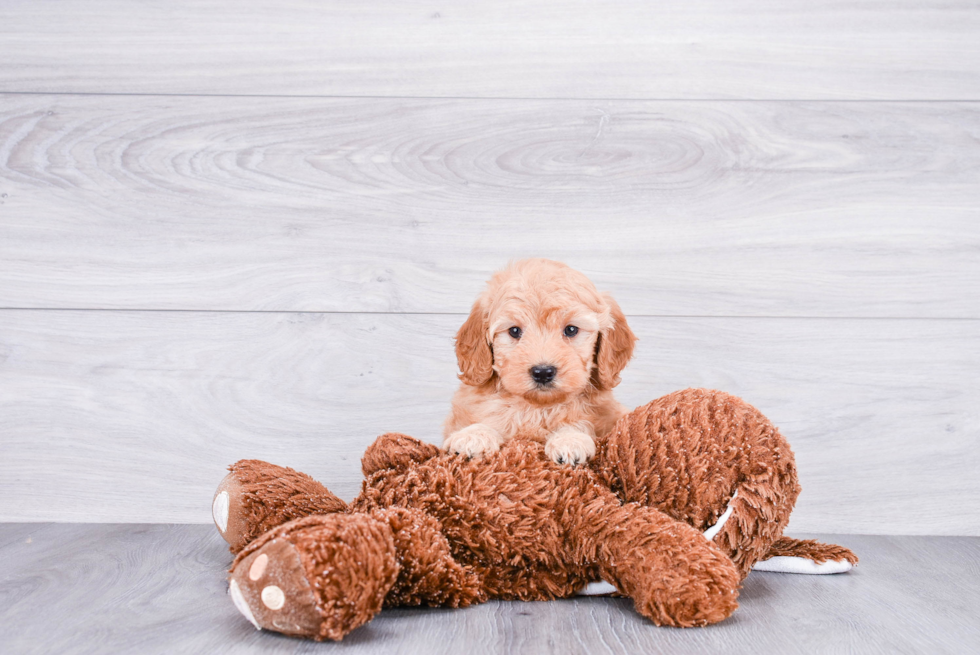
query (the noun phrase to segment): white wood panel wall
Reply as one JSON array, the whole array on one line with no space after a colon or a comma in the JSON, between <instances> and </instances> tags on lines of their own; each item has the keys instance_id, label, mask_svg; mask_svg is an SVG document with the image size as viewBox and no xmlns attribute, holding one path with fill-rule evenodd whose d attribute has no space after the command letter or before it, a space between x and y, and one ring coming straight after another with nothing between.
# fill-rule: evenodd
<instances>
[{"instance_id":1,"label":"white wood panel wall","mask_svg":"<svg viewBox=\"0 0 980 655\"><path fill-rule=\"evenodd\" d=\"M973 0L914 0L854 2L807 0L757 0L735 3L718 0L688 0L668 2L563 0L435 3L409 0L373 0L369 2L308 2L301 0L214 2L159 0L134 5L126 0L100 0L96 2L6 2L3 10L0 91L269 95L317 95L560 98L909 99L976 100L980 77L980 15Z\"/></svg>"},{"instance_id":2,"label":"white wood panel wall","mask_svg":"<svg viewBox=\"0 0 980 655\"><path fill-rule=\"evenodd\" d=\"M469 3L448 7L403 3L125 3L14 3L0 19L0 520L208 522L210 495L226 464L242 457L258 457L307 470L347 499L358 491L360 452L379 432L398 429L436 442L455 382L452 336L488 274L514 256L547 256L568 261L618 297L642 341L618 394L630 406L688 385L720 388L745 397L779 423L797 453L804 489L791 526L798 531L980 535L980 299L980 14L973 3L648 3Z\"/></svg>"},{"instance_id":3,"label":"white wood panel wall","mask_svg":"<svg viewBox=\"0 0 980 655\"><path fill-rule=\"evenodd\" d=\"M980 287L980 223L976 219L980 199L980 103L588 102L583 101L206 98L7 96L0 99L0 171L6 220L0 227L0 303L7 307L464 312L488 273L513 256L549 255L587 271L634 315L708 315L980 317L980 300L968 291Z\"/></svg>"},{"instance_id":4,"label":"white wood panel wall","mask_svg":"<svg viewBox=\"0 0 980 655\"><path fill-rule=\"evenodd\" d=\"M0 466L0 495L7 520L209 521L209 499L227 464L244 457L260 458L306 470L348 500L360 489L359 455L378 433L400 430L437 443L455 381L451 338L463 317L453 315L19 310L0 313L3 340L0 409L6 439ZM975 383L980 357L973 321L747 318L641 318L630 320L641 340L637 356L626 372L618 396L631 407L687 385L721 388L749 399L781 426L796 451L804 490L792 525L798 530L891 533L978 533L980 520L973 504L980 492Z\"/></svg>"}]
</instances>

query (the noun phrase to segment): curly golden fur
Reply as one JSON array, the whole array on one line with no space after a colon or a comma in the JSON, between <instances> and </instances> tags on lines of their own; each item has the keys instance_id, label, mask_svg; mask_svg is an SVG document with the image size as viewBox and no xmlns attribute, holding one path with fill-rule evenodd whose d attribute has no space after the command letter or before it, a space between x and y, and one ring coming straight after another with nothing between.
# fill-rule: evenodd
<instances>
[{"instance_id":1,"label":"curly golden fur","mask_svg":"<svg viewBox=\"0 0 980 655\"><path fill-rule=\"evenodd\" d=\"M544 443L547 454L554 462L576 464L586 461L595 454L595 437L605 435L628 410L613 398L611 389L619 383L619 374L631 357L636 339L617 303L609 295L599 293L586 276L561 263L539 258L515 262L491 278L456 337L456 351L462 384L452 399L452 409L444 425L444 449L476 458L499 449L502 444L515 437Z\"/></svg>"}]
</instances>

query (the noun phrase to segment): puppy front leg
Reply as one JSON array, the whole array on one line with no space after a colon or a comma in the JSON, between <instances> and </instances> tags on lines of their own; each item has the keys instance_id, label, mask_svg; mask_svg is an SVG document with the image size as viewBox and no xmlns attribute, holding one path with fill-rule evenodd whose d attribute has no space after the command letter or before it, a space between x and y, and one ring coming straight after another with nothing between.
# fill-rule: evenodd
<instances>
[{"instance_id":1,"label":"puppy front leg","mask_svg":"<svg viewBox=\"0 0 980 655\"><path fill-rule=\"evenodd\" d=\"M593 457L596 451L594 431L590 426L581 424L561 428L548 436L545 445L545 452L548 457L558 464L567 464L576 465L584 463Z\"/></svg>"},{"instance_id":2,"label":"puppy front leg","mask_svg":"<svg viewBox=\"0 0 980 655\"><path fill-rule=\"evenodd\" d=\"M450 434L445 440L443 445L444 449L452 453L464 455L471 458L479 458L486 454L492 453L499 450L504 441L503 437L496 429L481 423L475 423Z\"/></svg>"}]
</instances>

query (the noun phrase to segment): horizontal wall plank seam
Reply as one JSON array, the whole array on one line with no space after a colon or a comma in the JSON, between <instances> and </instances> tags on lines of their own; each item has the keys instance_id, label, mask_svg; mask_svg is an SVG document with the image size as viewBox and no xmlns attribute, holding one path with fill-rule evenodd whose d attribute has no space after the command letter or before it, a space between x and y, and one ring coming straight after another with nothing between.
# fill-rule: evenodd
<instances>
[{"instance_id":1,"label":"horizontal wall plank seam","mask_svg":"<svg viewBox=\"0 0 980 655\"><path fill-rule=\"evenodd\" d=\"M289 315L293 314L308 315L374 315L397 316L456 316L462 318L469 314L465 312L351 311L327 310L246 310L222 309L99 308L58 307L0 307L0 311L35 312L99 312L122 313L181 313L204 314L276 314ZM695 319L802 320L831 320L908 321L980 321L980 317L960 317L872 316L849 316L781 315L728 315L658 314L636 313L629 312L626 316L636 318Z\"/></svg>"},{"instance_id":2,"label":"horizontal wall plank seam","mask_svg":"<svg viewBox=\"0 0 980 655\"><path fill-rule=\"evenodd\" d=\"M755 98L705 97L700 98L646 97L534 96L463 96L441 95L362 95L336 94L262 94L192 93L129 92L23 91L0 90L0 96L128 97L248 98L321 99L355 100L360 99L417 100L502 101L634 102L714 103L718 102L757 103L824 103L828 104L891 103L971 103L980 102L980 97L951 99L933 98L924 99L886 98L779 98L775 99Z\"/></svg>"}]
</instances>

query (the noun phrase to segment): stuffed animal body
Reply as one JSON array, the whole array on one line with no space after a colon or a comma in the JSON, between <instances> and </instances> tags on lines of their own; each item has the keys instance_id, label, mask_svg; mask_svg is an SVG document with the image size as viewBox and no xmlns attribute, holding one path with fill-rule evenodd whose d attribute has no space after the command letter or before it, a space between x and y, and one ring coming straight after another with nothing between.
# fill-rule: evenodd
<instances>
[{"instance_id":1,"label":"stuffed animal body","mask_svg":"<svg viewBox=\"0 0 980 655\"><path fill-rule=\"evenodd\" d=\"M777 429L756 409L727 393L687 389L661 398L623 417L609 434L597 440L597 455L585 466L574 467L552 463L537 442L514 439L486 458L470 460L401 434L382 435L361 459L365 479L360 495L348 505L303 473L254 460L239 461L218 488L213 505L216 525L237 555L230 572L230 592L237 607L255 626L312 639L339 639L387 606L420 604L459 607L492 599L543 600L573 596L591 583L603 581L634 601L635 609L658 625L699 626L721 621L736 609L739 583L758 561L776 557L805 561L817 569L826 562L843 571L858 559L845 548L781 537L799 491L792 451Z\"/></svg>"}]
</instances>

